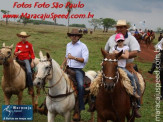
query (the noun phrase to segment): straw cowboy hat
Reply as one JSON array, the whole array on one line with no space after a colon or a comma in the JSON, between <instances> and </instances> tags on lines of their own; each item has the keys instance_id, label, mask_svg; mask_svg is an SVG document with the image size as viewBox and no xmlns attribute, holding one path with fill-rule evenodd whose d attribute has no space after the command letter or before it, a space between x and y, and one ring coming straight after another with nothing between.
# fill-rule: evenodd
<instances>
[{"instance_id":1,"label":"straw cowboy hat","mask_svg":"<svg viewBox=\"0 0 163 122\"><path fill-rule=\"evenodd\" d=\"M79 33L79 30L77 29L72 29L71 33L67 33L67 34L69 37L75 35L80 37L81 38L83 34Z\"/></svg>"},{"instance_id":2,"label":"straw cowboy hat","mask_svg":"<svg viewBox=\"0 0 163 122\"><path fill-rule=\"evenodd\" d=\"M16 35L19 37L29 37L30 36L29 34L28 36L26 32L20 32L20 33Z\"/></svg>"},{"instance_id":3,"label":"straw cowboy hat","mask_svg":"<svg viewBox=\"0 0 163 122\"><path fill-rule=\"evenodd\" d=\"M126 20L118 20L116 25L115 26L115 27L120 26L126 26L127 28L131 27L127 24Z\"/></svg>"}]
</instances>

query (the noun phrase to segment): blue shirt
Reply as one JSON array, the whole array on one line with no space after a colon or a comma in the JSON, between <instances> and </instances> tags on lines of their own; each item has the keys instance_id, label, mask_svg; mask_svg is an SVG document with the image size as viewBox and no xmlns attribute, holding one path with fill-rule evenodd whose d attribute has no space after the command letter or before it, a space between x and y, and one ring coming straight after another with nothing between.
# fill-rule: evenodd
<instances>
[{"instance_id":1,"label":"blue shirt","mask_svg":"<svg viewBox=\"0 0 163 122\"><path fill-rule=\"evenodd\" d=\"M66 47L66 58L68 58L68 54L70 54L75 57L79 58L83 58L84 60L84 62L82 63L73 59L68 59L67 61L67 65L72 68L84 68L84 67L88 61L89 56L89 52L87 46L79 40L79 41L74 44L71 43L73 42L68 43Z\"/></svg>"}]
</instances>

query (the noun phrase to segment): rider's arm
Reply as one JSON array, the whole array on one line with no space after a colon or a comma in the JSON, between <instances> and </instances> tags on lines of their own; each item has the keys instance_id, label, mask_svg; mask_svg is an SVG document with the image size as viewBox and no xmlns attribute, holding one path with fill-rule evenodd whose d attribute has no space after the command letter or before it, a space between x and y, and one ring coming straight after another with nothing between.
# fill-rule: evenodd
<instances>
[{"instance_id":1,"label":"rider's arm","mask_svg":"<svg viewBox=\"0 0 163 122\"><path fill-rule=\"evenodd\" d=\"M137 57L138 51L136 50L129 52L129 59Z\"/></svg>"},{"instance_id":2,"label":"rider's arm","mask_svg":"<svg viewBox=\"0 0 163 122\"><path fill-rule=\"evenodd\" d=\"M61 66L60 65L61 69L63 69L67 62L67 58L65 57L63 62Z\"/></svg>"},{"instance_id":3,"label":"rider's arm","mask_svg":"<svg viewBox=\"0 0 163 122\"><path fill-rule=\"evenodd\" d=\"M123 54L122 53L121 58L126 59L127 59L129 58L129 54L128 50L125 50Z\"/></svg>"}]
</instances>

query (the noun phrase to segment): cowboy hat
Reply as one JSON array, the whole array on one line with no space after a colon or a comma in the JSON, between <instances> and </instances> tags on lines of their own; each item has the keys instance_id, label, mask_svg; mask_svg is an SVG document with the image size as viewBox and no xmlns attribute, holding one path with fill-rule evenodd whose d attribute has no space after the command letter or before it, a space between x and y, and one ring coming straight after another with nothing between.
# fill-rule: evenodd
<instances>
[{"instance_id":1,"label":"cowboy hat","mask_svg":"<svg viewBox=\"0 0 163 122\"><path fill-rule=\"evenodd\" d=\"M19 37L29 37L30 36L29 34L28 36L26 32L20 32L20 33L16 35Z\"/></svg>"},{"instance_id":2,"label":"cowboy hat","mask_svg":"<svg viewBox=\"0 0 163 122\"><path fill-rule=\"evenodd\" d=\"M79 33L79 30L77 29L72 29L71 33L67 33L67 34L69 37L75 35L79 36L81 38L83 34Z\"/></svg>"},{"instance_id":3,"label":"cowboy hat","mask_svg":"<svg viewBox=\"0 0 163 122\"><path fill-rule=\"evenodd\" d=\"M125 27L129 28L129 26L126 21L127 20L118 20L116 25L115 26L115 27L120 26L127 26Z\"/></svg>"}]
</instances>

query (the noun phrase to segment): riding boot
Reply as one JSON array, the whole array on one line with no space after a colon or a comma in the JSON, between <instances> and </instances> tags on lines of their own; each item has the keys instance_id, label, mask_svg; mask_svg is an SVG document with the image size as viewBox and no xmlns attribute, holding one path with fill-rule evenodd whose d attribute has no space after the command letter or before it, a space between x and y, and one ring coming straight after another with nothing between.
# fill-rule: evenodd
<instances>
[{"instance_id":1,"label":"riding boot","mask_svg":"<svg viewBox=\"0 0 163 122\"><path fill-rule=\"evenodd\" d=\"M139 112L138 113L139 108L137 108L134 110L135 116L136 118L140 118L141 116Z\"/></svg>"},{"instance_id":2,"label":"riding boot","mask_svg":"<svg viewBox=\"0 0 163 122\"><path fill-rule=\"evenodd\" d=\"M78 97L76 97L75 104L73 117L73 121L80 121L81 116L80 115L79 105L79 101Z\"/></svg>"},{"instance_id":3,"label":"riding boot","mask_svg":"<svg viewBox=\"0 0 163 122\"><path fill-rule=\"evenodd\" d=\"M156 67L156 65L157 64L153 63L152 64L151 70L148 71L148 73L153 74L154 71Z\"/></svg>"},{"instance_id":4,"label":"riding boot","mask_svg":"<svg viewBox=\"0 0 163 122\"><path fill-rule=\"evenodd\" d=\"M28 94L32 95L33 93L33 84L32 77L32 73L27 73L27 84L28 90Z\"/></svg>"}]
</instances>

